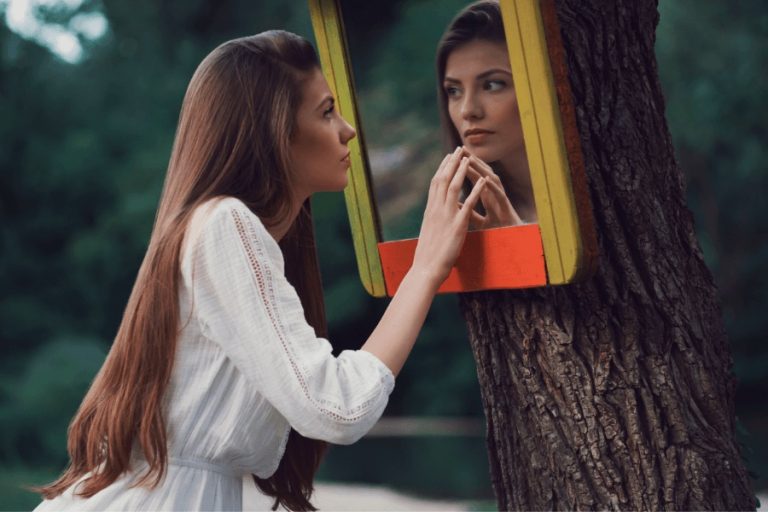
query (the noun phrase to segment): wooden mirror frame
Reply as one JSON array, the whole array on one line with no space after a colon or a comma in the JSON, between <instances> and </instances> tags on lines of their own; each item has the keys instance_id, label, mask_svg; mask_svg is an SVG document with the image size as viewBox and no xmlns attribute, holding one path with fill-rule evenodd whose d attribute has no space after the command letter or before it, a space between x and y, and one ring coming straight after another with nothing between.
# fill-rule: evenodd
<instances>
[{"instance_id":1,"label":"wooden mirror frame","mask_svg":"<svg viewBox=\"0 0 768 512\"><path fill-rule=\"evenodd\" d=\"M571 283L586 278L594 272L597 260L597 244L582 155L554 0L500 0L500 4L532 181L539 224L503 227L469 232L457 263L437 293L473 291L488 289L525 288ZM314 33L323 70L342 116L356 129L358 136L350 141L350 179L345 195L360 278L367 292L375 297L393 296L412 263L417 238L383 242L373 191L351 72L351 66L339 0L308 0Z\"/></svg>"}]
</instances>

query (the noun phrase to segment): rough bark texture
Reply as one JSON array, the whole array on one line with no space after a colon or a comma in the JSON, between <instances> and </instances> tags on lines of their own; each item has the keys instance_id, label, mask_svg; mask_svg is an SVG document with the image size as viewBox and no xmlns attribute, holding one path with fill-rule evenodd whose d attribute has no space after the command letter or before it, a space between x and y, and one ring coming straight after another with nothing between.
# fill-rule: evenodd
<instances>
[{"instance_id":1,"label":"rough bark texture","mask_svg":"<svg viewBox=\"0 0 768 512\"><path fill-rule=\"evenodd\" d=\"M685 198L682 174L675 161L664 113L664 101L657 73L654 44L658 13L653 0L560 0L557 5L594 211L600 254L598 274L585 283L539 290L480 292L461 295L461 303L476 360L488 426L487 438L492 480L500 509L745 510L757 506L747 474L734 439L735 419L732 361L713 279L702 258Z\"/></svg>"}]
</instances>

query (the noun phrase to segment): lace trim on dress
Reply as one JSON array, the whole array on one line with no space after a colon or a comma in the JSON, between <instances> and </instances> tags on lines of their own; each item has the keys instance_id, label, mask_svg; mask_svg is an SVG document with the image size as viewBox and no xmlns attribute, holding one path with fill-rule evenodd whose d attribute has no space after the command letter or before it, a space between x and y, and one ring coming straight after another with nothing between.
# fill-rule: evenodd
<instances>
[{"instance_id":1,"label":"lace trim on dress","mask_svg":"<svg viewBox=\"0 0 768 512\"><path fill-rule=\"evenodd\" d=\"M260 238L253 224L244 220L240 212L235 209L231 210L237 231L253 272L257 287L268 316L279 339L283 350L306 398L312 404L323 414L341 423L355 423L366 414L352 415L369 408L370 404L376 401L377 397L373 396L356 407L346 409L331 401L314 398L310 392L306 378L290 351L279 313L276 307L277 302L273 284L274 280L270 268L262 263L268 257L260 243L249 243L249 239L258 242Z\"/></svg>"}]
</instances>

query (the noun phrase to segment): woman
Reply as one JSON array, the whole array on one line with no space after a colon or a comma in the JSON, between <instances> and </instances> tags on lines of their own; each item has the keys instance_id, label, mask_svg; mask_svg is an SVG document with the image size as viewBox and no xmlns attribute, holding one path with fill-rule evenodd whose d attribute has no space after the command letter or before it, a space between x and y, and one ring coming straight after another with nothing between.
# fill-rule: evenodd
<instances>
[{"instance_id":1,"label":"woman","mask_svg":"<svg viewBox=\"0 0 768 512\"><path fill-rule=\"evenodd\" d=\"M315 191L340 191L346 186L352 128L340 117L311 45L301 37L277 30L223 43L201 62L187 89L151 240L111 350L71 424L67 444L72 463L58 480L39 490L46 499L36 510L237 510L242 508L242 475L250 473L267 500L259 505L311 511L312 480L327 442L344 444L355 442L377 421L421 327L436 290L447 275L463 243L471 212L485 183L480 180L463 205L456 206L469 163L461 147L445 158L434 176L413 265L380 322L362 348L333 357L325 333L324 312L308 200Z\"/></svg>"},{"instance_id":2,"label":"woman","mask_svg":"<svg viewBox=\"0 0 768 512\"><path fill-rule=\"evenodd\" d=\"M486 215L474 214L470 225L476 229L535 222L537 218L516 94L514 87L499 3L493 0L483 0L469 5L458 14L447 28L438 46L436 57L438 84L438 101L445 141L450 148L463 143L473 155L468 177L473 184L481 177L488 178L488 185L480 196Z\"/></svg>"}]
</instances>

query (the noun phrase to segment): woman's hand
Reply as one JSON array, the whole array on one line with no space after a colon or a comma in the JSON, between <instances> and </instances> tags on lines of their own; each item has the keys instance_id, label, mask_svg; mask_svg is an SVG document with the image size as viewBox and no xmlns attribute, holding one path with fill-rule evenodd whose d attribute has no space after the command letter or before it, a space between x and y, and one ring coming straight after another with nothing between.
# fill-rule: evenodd
<instances>
[{"instance_id":1,"label":"woman's hand","mask_svg":"<svg viewBox=\"0 0 768 512\"><path fill-rule=\"evenodd\" d=\"M413 346L437 290L447 277L459 254L468 230L470 215L486 183L484 178L478 179L463 205L459 205L458 199L469 167L469 161L460 146L454 153L444 158L431 182L420 233L411 268L400 284L378 325L361 349L370 352L380 359L397 376Z\"/></svg>"},{"instance_id":2,"label":"woman's hand","mask_svg":"<svg viewBox=\"0 0 768 512\"><path fill-rule=\"evenodd\" d=\"M480 199L486 211L486 215L482 215L475 211L471 212L470 229L482 229L523 224L522 220L512 205L504 189L499 177L487 163L465 150L470 162L467 176L474 185L480 180L485 179L487 183L480 195Z\"/></svg>"},{"instance_id":3,"label":"woman's hand","mask_svg":"<svg viewBox=\"0 0 768 512\"><path fill-rule=\"evenodd\" d=\"M484 176L474 180L473 188L463 204L459 204L459 195L471 161L466 155L462 147L458 147L453 154L446 155L431 181L427 202L420 233L411 269L427 275L433 285L437 288L446 279L460 252L468 229L471 214L487 182Z\"/></svg>"}]
</instances>

